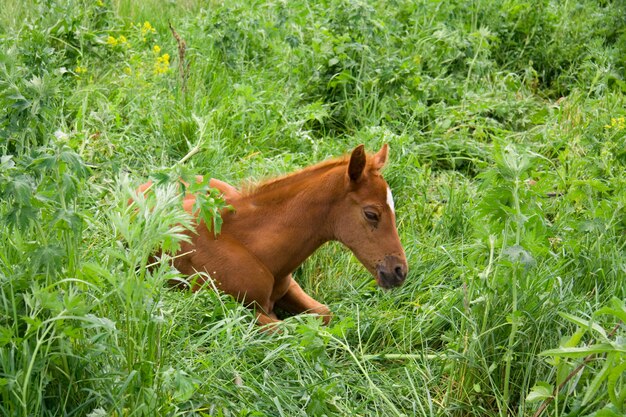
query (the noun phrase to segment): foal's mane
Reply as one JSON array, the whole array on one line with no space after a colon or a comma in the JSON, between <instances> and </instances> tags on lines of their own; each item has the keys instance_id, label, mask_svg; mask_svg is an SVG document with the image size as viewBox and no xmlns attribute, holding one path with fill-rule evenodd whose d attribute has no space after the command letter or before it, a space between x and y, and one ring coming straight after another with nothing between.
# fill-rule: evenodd
<instances>
[{"instance_id":1,"label":"foal's mane","mask_svg":"<svg viewBox=\"0 0 626 417\"><path fill-rule=\"evenodd\" d=\"M338 166L347 165L349 159L349 155L321 162L292 173L267 180L255 185L250 186L245 188L241 197L255 197L281 190L286 187L295 189L309 182L312 178L321 176L326 172Z\"/></svg>"}]
</instances>

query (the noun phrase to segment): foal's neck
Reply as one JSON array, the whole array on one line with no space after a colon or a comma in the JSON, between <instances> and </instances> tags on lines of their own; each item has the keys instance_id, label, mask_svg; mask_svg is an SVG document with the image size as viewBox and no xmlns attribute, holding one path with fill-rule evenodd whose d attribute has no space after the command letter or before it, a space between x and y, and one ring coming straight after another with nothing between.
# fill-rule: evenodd
<instances>
[{"instance_id":1,"label":"foal's neck","mask_svg":"<svg viewBox=\"0 0 626 417\"><path fill-rule=\"evenodd\" d=\"M341 166L333 166L318 175L305 178L299 181L292 177L285 184L273 183L267 190L241 198L240 208L236 207L236 223L240 229L233 228L233 234L238 234L237 238L267 266L277 278L282 278L292 272L322 244L332 239L333 233L332 226L329 222L330 213L339 193L344 170Z\"/></svg>"}]
</instances>

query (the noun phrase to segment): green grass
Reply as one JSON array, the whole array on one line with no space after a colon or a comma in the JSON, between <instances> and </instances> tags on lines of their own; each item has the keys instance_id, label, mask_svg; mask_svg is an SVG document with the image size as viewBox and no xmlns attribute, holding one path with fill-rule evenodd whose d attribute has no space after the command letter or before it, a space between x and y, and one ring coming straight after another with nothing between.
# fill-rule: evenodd
<instances>
[{"instance_id":1,"label":"green grass","mask_svg":"<svg viewBox=\"0 0 626 417\"><path fill-rule=\"evenodd\" d=\"M626 295L626 80L626 10L620 1L383 1L263 2L8 0L0 9L0 412L8 416L335 416L579 416L620 416L626 411L625 299ZM337 243L323 246L294 275L311 295L330 306L336 316L328 328L311 316L287 317L281 335L260 333L249 310L211 288L194 294L169 290L165 282L179 276L166 262L146 268L156 247L175 248L188 219L172 186L157 186L157 199L139 200L130 208L126 205L132 189L150 176L163 180L194 172L240 185L289 172L365 144L372 151L389 142L391 162L384 173L394 192L400 233L411 269L404 287L383 292L354 257ZM187 88L183 89L178 50L169 22L186 42Z\"/></svg>"}]
</instances>

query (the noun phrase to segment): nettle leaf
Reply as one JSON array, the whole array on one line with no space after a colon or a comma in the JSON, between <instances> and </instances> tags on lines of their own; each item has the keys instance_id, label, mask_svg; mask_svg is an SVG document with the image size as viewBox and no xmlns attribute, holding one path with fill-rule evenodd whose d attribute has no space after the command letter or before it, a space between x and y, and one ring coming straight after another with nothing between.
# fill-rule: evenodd
<instances>
[{"instance_id":1,"label":"nettle leaf","mask_svg":"<svg viewBox=\"0 0 626 417\"><path fill-rule=\"evenodd\" d=\"M530 267L535 265L536 261L529 252L524 249L521 245L515 245L506 248L503 252L504 255L508 256L510 261L514 262L518 262L526 267Z\"/></svg>"},{"instance_id":2,"label":"nettle leaf","mask_svg":"<svg viewBox=\"0 0 626 417\"><path fill-rule=\"evenodd\" d=\"M60 246L52 244L53 245L46 245L36 248L32 253L31 257L34 270L39 271L53 271L60 269L65 254L63 249Z\"/></svg>"},{"instance_id":3,"label":"nettle leaf","mask_svg":"<svg viewBox=\"0 0 626 417\"><path fill-rule=\"evenodd\" d=\"M85 178L89 175L89 170L84 163L81 157L76 153L69 148L64 146L58 157L60 161L65 162L73 173L80 178Z\"/></svg>"},{"instance_id":4,"label":"nettle leaf","mask_svg":"<svg viewBox=\"0 0 626 417\"><path fill-rule=\"evenodd\" d=\"M498 171L503 178L509 180L520 179L532 166L533 161L525 151L520 153L513 145L507 145L502 150L497 149L494 153L494 159L496 163ZM496 148L500 148L497 145Z\"/></svg>"},{"instance_id":5,"label":"nettle leaf","mask_svg":"<svg viewBox=\"0 0 626 417\"><path fill-rule=\"evenodd\" d=\"M610 190L610 187L600 180L596 179L587 179L585 180L577 180L572 183L572 187L576 187L585 190L593 190L599 192L606 192Z\"/></svg>"},{"instance_id":6,"label":"nettle leaf","mask_svg":"<svg viewBox=\"0 0 626 417\"><path fill-rule=\"evenodd\" d=\"M166 386L173 391L172 396L178 401L183 402L190 399L195 391L197 386L197 381L185 371L177 369L171 368L163 372L163 379Z\"/></svg>"},{"instance_id":7,"label":"nettle leaf","mask_svg":"<svg viewBox=\"0 0 626 417\"><path fill-rule=\"evenodd\" d=\"M305 116L305 120L315 120L321 123L330 116L328 110L323 102L317 101L304 107L303 112Z\"/></svg>"},{"instance_id":8,"label":"nettle leaf","mask_svg":"<svg viewBox=\"0 0 626 417\"><path fill-rule=\"evenodd\" d=\"M18 176L11 178L6 187L4 192L5 198L12 198L16 204L23 206L30 205L30 201L33 193L33 179L26 175L18 175Z\"/></svg>"},{"instance_id":9,"label":"nettle leaf","mask_svg":"<svg viewBox=\"0 0 626 417\"><path fill-rule=\"evenodd\" d=\"M38 217L39 211L37 208L30 206L13 206L5 216L5 221L10 229L14 228L20 230L26 230L30 226L32 222L36 221Z\"/></svg>"},{"instance_id":10,"label":"nettle leaf","mask_svg":"<svg viewBox=\"0 0 626 417\"><path fill-rule=\"evenodd\" d=\"M39 157L32 160L28 167L29 168L34 170L38 172L42 172L50 170L54 168L57 164L57 158L53 155L45 154Z\"/></svg>"},{"instance_id":11,"label":"nettle leaf","mask_svg":"<svg viewBox=\"0 0 626 417\"><path fill-rule=\"evenodd\" d=\"M76 196L77 192L77 178L69 173L65 172L61 177L61 188L65 201L72 199Z\"/></svg>"},{"instance_id":12,"label":"nettle leaf","mask_svg":"<svg viewBox=\"0 0 626 417\"><path fill-rule=\"evenodd\" d=\"M339 337L344 337L347 332L352 329L356 327L353 317L347 316L339 320L336 320L333 324L329 329L329 333L334 336Z\"/></svg>"},{"instance_id":13,"label":"nettle leaf","mask_svg":"<svg viewBox=\"0 0 626 417\"><path fill-rule=\"evenodd\" d=\"M32 160L28 167L39 172L43 172L56 170L62 174L66 172L68 167L72 174L80 178L86 178L89 173L89 169L84 163L81 157L70 148L64 145L60 149L52 150L53 153L46 153L52 151L48 149L42 153L42 155Z\"/></svg>"},{"instance_id":14,"label":"nettle leaf","mask_svg":"<svg viewBox=\"0 0 626 417\"><path fill-rule=\"evenodd\" d=\"M63 307L61 300L58 293L52 291L47 289L38 289L33 292L34 298L42 308L49 310L56 314L62 311Z\"/></svg>"},{"instance_id":15,"label":"nettle leaf","mask_svg":"<svg viewBox=\"0 0 626 417\"><path fill-rule=\"evenodd\" d=\"M62 229L67 229L72 230L72 233L79 234L82 228L83 222L81 217L77 213L72 210L58 209L54 214L51 224L55 226L59 225Z\"/></svg>"},{"instance_id":16,"label":"nettle leaf","mask_svg":"<svg viewBox=\"0 0 626 417\"><path fill-rule=\"evenodd\" d=\"M186 190L190 193L196 193L200 192L204 193L208 193L210 189L209 184L210 178L206 176L202 177L202 181L198 181L198 177L192 173L185 170L180 172L182 181L185 181L188 185Z\"/></svg>"}]
</instances>

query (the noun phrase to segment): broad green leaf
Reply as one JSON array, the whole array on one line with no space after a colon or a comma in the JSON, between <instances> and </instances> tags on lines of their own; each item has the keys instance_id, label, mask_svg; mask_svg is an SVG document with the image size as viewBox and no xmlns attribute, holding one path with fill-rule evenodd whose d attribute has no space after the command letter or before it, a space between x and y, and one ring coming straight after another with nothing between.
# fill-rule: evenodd
<instances>
[{"instance_id":1,"label":"broad green leaf","mask_svg":"<svg viewBox=\"0 0 626 417\"><path fill-rule=\"evenodd\" d=\"M588 403L589 401L593 399L600 388L602 384L608 376L612 365L612 360L606 360L601 370L597 373L593 379L589 384L583 398L583 405Z\"/></svg>"},{"instance_id":2,"label":"broad green leaf","mask_svg":"<svg viewBox=\"0 0 626 417\"><path fill-rule=\"evenodd\" d=\"M562 312L557 313L565 319L579 326L584 329L592 329L597 332L601 335L603 339L607 339L607 335L605 331L601 326L596 323L592 321L581 318L568 313Z\"/></svg>"},{"instance_id":3,"label":"broad green leaf","mask_svg":"<svg viewBox=\"0 0 626 417\"><path fill-rule=\"evenodd\" d=\"M548 398L552 397L554 389L552 385L547 382L540 381L536 383L536 385L532 387L526 398L526 402L533 402L542 401Z\"/></svg>"},{"instance_id":4,"label":"broad green leaf","mask_svg":"<svg viewBox=\"0 0 626 417\"><path fill-rule=\"evenodd\" d=\"M41 327L43 323L41 319L37 317L25 316L21 316L22 320L28 324L29 326L27 333L27 335L31 334L35 332Z\"/></svg>"},{"instance_id":5,"label":"broad green leaf","mask_svg":"<svg viewBox=\"0 0 626 417\"><path fill-rule=\"evenodd\" d=\"M626 353L626 347L616 346L609 343L603 343L599 344L596 344L584 347L565 347L547 350L540 353L540 355L549 356L574 357L581 357L593 354L620 352Z\"/></svg>"},{"instance_id":6,"label":"broad green leaf","mask_svg":"<svg viewBox=\"0 0 626 417\"><path fill-rule=\"evenodd\" d=\"M613 315L619 320L625 323L626 323L626 311L624 311L609 307L603 307L598 310L593 314L596 315Z\"/></svg>"},{"instance_id":7,"label":"broad green leaf","mask_svg":"<svg viewBox=\"0 0 626 417\"><path fill-rule=\"evenodd\" d=\"M594 417L624 417L623 413L614 410L608 406L607 406L594 414Z\"/></svg>"},{"instance_id":8,"label":"broad green leaf","mask_svg":"<svg viewBox=\"0 0 626 417\"><path fill-rule=\"evenodd\" d=\"M7 169L12 168L15 166L15 162L11 159L13 159L13 155L3 155L1 156L0 157L0 167L3 169Z\"/></svg>"},{"instance_id":9,"label":"broad green leaf","mask_svg":"<svg viewBox=\"0 0 626 417\"><path fill-rule=\"evenodd\" d=\"M609 315L613 315L624 323L626 323L626 306L623 301L616 297L613 297L610 302L611 307L605 307L601 308L595 312L595 315L600 315L604 314Z\"/></svg>"},{"instance_id":10,"label":"broad green leaf","mask_svg":"<svg viewBox=\"0 0 626 417\"><path fill-rule=\"evenodd\" d=\"M626 305L625 300L620 299L617 297L612 297L611 301L610 302L613 307L613 308L621 310L626 312Z\"/></svg>"},{"instance_id":11,"label":"broad green leaf","mask_svg":"<svg viewBox=\"0 0 626 417\"><path fill-rule=\"evenodd\" d=\"M587 328L581 328L579 327L575 333L566 341L563 343L563 347L572 347L577 346L580 341L582 337L586 332Z\"/></svg>"},{"instance_id":12,"label":"broad green leaf","mask_svg":"<svg viewBox=\"0 0 626 417\"><path fill-rule=\"evenodd\" d=\"M626 358L624 355L620 355L618 360L623 362L618 365L612 367L608 376L607 387L609 397L614 406L617 407L620 412L624 411L624 403L626 400L626 385L623 380L626 370ZM622 378L622 383L621 387L617 387L617 382ZM618 388L620 392L615 392Z\"/></svg>"}]
</instances>

